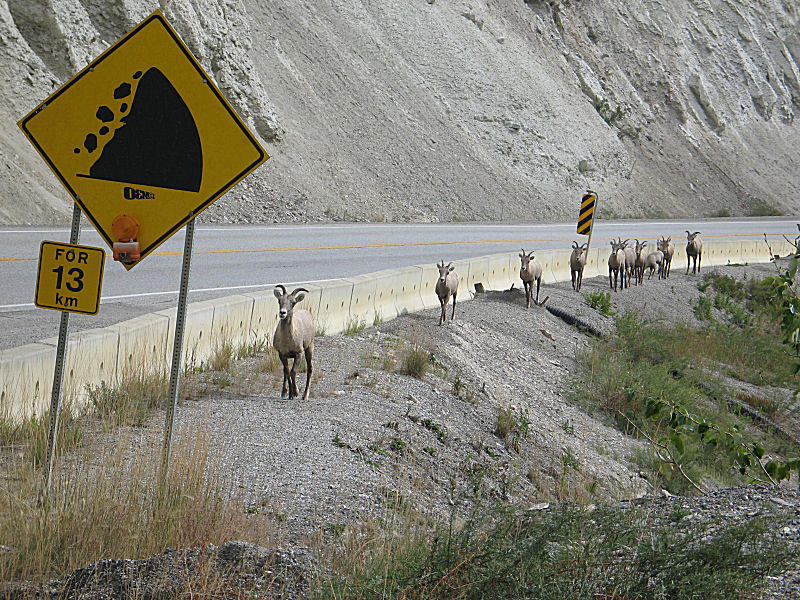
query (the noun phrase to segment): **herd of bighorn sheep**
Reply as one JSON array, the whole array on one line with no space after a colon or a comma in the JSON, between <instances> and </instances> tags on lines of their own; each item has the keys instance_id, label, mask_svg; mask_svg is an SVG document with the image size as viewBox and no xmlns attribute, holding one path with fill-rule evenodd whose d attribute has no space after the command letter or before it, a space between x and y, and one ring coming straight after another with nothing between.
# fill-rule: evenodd
<instances>
[{"instance_id":1,"label":"herd of bighorn sheep","mask_svg":"<svg viewBox=\"0 0 800 600\"><path fill-rule=\"evenodd\" d=\"M653 274L657 272L658 279L664 279L669 277L675 248L670 237L663 237L657 241L657 249L652 252L646 252L647 242L640 242L636 239L634 248L629 246L630 240L611 240L611 253L608 259L609 279L609 287L617 292L618 287L623 288L630 287L631 280L635 281L636 285L642 285L644 272L649 270L648 279L652 278ZM687 244L686 248L687 262L687 275L694 259L693 275L700 271L702 251L702 241L700 232L691 232L687 230Z\"/></svg>"},{"instance_id":2,"label":"herd of bighorn sheep","mask_svg":"<svg viewBox=\"0 0 800 600\"><path fill-rule=\"evenodd\" d=\"M309 292L304 288L297 288L290 293L280 284L273 290L279 305L279 321L273 337L273 346L278 353L283 366L282 398L287 396L291 399L297 397L296 371L301 355L305 356L307 368L306 386L302 398L308 399L311 378L315 328L313 317L308 310L294 308ZM611 240L611 253L608 259L609 285L612 290L629 287L632 279L637 286L643 283L644 272L649 270L648 280L657 272L658 279L668 278L675 249L670 237L662 237L657 243L657 249L652 252L646 252L647 242L634 241L634 246L629 246L630 240ZM439 274L434 288L441 305L439 326L447 320L446 308L452 295L453 305L450 320L454 319L459 280L452 263L446 264L443 259L437 266ZM525 288L526 308L530 308L531 301L540 306L539 296L543 271L542 265L535 259L533 251L527 252L523 248L519 256L521 265L519 275ZM569 263L573 290L580 292L582 284L583 272L587 261L588 243L580 244L573 242ZM687 232L687 275L693 262L693 275L700 271L702 251L702 240L699 232ZM536 283L536 295L533 299L533 287ZM294 360L290 369L288 363L289 359Z\"/></svg>"}]
</instances>

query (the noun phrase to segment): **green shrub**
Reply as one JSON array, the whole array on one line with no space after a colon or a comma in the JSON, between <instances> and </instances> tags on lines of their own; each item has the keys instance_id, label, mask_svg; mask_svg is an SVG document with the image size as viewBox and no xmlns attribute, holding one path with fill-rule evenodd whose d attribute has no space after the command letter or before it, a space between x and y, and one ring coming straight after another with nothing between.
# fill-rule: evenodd
<instances>
[{"instance_id":1,"label":"green shrub","mask_svg":"<svg viewBox=\"0 0 800 600\"><path fill-rule=\"evenodd\" d=\"M431 353L418 344L412 343L403 350L401 360L401 373L420 379L425 376L431 363Z\"/></svg>"},{"instance_id":2,"label":"green shrub","mask_svg":"<svg viewBox=\"0 0 800 600\"><path fill-rule=\"evenodd\" d=\"M426 599L433 600L501 598L509 600L551 600L555 598L645 598L683 600L699 598L718 600L747 596L763 588L764 578L790 566L793 556L787 544L765 519L755 518L739 525L685 519L656 518L644 511L600 507L591 511L565 504L544 512L497 507L479 507L463 521L455 518L432 529L427 523L386 526L367 532L361 528L345 555L334 564L322 586L322 597L344 600L361 598Z\"/></svg>"},{"instance_id":3,"label":"green shrub","mask_svg":"<svg viewBox=\"0 0 800 600\"><path fill-rule=\"evenodd\" d=\"M589 306L602 314L611 316L617 313L613 311L611 307L611 292L606 292L597 291L590 293L584 294L586 302Z\"/></svg>"}]
</instances>

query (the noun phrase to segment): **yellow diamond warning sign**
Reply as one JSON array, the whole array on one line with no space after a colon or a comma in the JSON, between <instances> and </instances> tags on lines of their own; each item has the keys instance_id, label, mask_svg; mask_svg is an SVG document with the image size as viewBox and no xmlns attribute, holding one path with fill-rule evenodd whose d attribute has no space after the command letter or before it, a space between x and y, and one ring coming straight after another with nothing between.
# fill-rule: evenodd
<instances>
[{"instance_id":1,"label":"yellow diamond warning sign","mask_svg":"<svg viewBox=\"0 0 800 600\"><path fill-rule=\"evenodd\" d=\"M225 99L160 11L156 11L21 120L18 125L111 247L116 242L138 242L142 258L267 159L268 155ZM116 240L112 228L113 219L125 213L139 224L137 240Z\"/></svg>"}]
</instances>

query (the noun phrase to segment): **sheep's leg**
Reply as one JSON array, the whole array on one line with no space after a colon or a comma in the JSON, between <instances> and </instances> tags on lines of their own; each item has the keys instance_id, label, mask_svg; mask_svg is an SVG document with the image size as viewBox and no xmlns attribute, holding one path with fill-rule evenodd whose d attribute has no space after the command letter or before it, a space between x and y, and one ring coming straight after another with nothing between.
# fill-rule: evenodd
<instances>
[{"instance_id":1,"label":"sheep's leg","mask_svg":"<svg viewBox=\"0 0 800 600\"><path fill-rule=\"evenodd\" d=\"M440 298L440 303L441 309L440 316L439 325L442 325L444 320L446 320L446 299Z\"/></svg>"},{"instance_id":2,"label":"sheep's leg","mask_svg":"<svg viewBox=\"0 0 800 600\"><path fill-rule=\"evenodd\" d=\"M610 289L614 289L612 281L612 272L613 270L610 266L609 268L609 285Z\"/></svg>"},{"instance_id":3,"label":"sheep's leg","mask_svg":"<svg viewBox=\"0 0 800 600\"><path fill-rule=\"evenodd\" d=\"M285 398L287 394L287 387L290 375L289 371L288 362L288 355L281 354L279 355L283 366L283 381L282 385L281 398Z\"/></svg>"},{"instance_id":4,"label":"sheep's leg","mask_svg":"<svg viewBox=\"0 0 800 600\"><path fill-rule=\"evenodd\" d=\"M702 252L698 253L696 261L697 267L697 272L699 273L701 269L700 269L702 253L700 253Z\"/></svg>"},{"instance_id":5,"label":"sheep's leg","mask_svg":"<svg viewBox=\"0 0 800 600\"><path fill-rule=\"evenodd\" d=\"M530 308L530 304L532 292L532 282L526 281L524 281L525 292L526 296L526 308Z\"/></svg>"},{"instance_id":6,"label":"sheep's leg","mask_svg":"<svg viewBox=\"0 0 800 600\"><path fill-rule=\"evenodd\" d=\"M313 350L313 343L305 349L305 356L307 367L307 375L306 384L302 400L307 400L309 395L310 383L311 378L313 370L312 366Z\"/></svg>"},{"instance_id":7,"label":"sheep's leg","mask_svg":"<svg viewBox=\"0 0 800 600\"><path fill-rule=\"evenodd\" d=\"M537 281L536 301L535 300L537 307L539 304L539 296L541 281L541 277L536 279L536 283Z\"/></svg>"},{"instance_id":8,"label":"sheep's leg","mask_svg":"<svg viewBox=\"0 0 800 600\"><path fill-rule=\"evenodd\" d=\"M576 282L576 275L577 271L573 270L571 270L571 277L573 290L577 291Z\"/></svg>"},{"instance_id":9,"label":"sheep's leg","mask_svg":"<svg viewBox=\"0 0 800 600\"><path fill-rule=\"evenodd\" d=\"M456 299L457 293L454 293L453 296L453 306L451 316L451 322L454 318L455 311L456 305Z\"/></svg>"},{"instance_id":10,"label":"sheep's leg","mask_svg":"<svg viewBox=\"0 0 800 600\"><path fill-rule=\"evenodd\" d=\"M296 369L298 365L299 359L299 354L294 356L292 366L290 371L289 388L289 399L293 399L298 396L298 392L296 382Z\"/></svg>"},{"instance_id":11,"label":"sheep's leg","mask_svg":"<svg viewBox=\"0 0 800 600\"><path fill-rule=\"evenodd\" d=\"M580 292L582 284L582 280L583 270L579 270L581 271L578 271L577 280L577 289L576 291Z\"/></svg>"}]
</instances>

